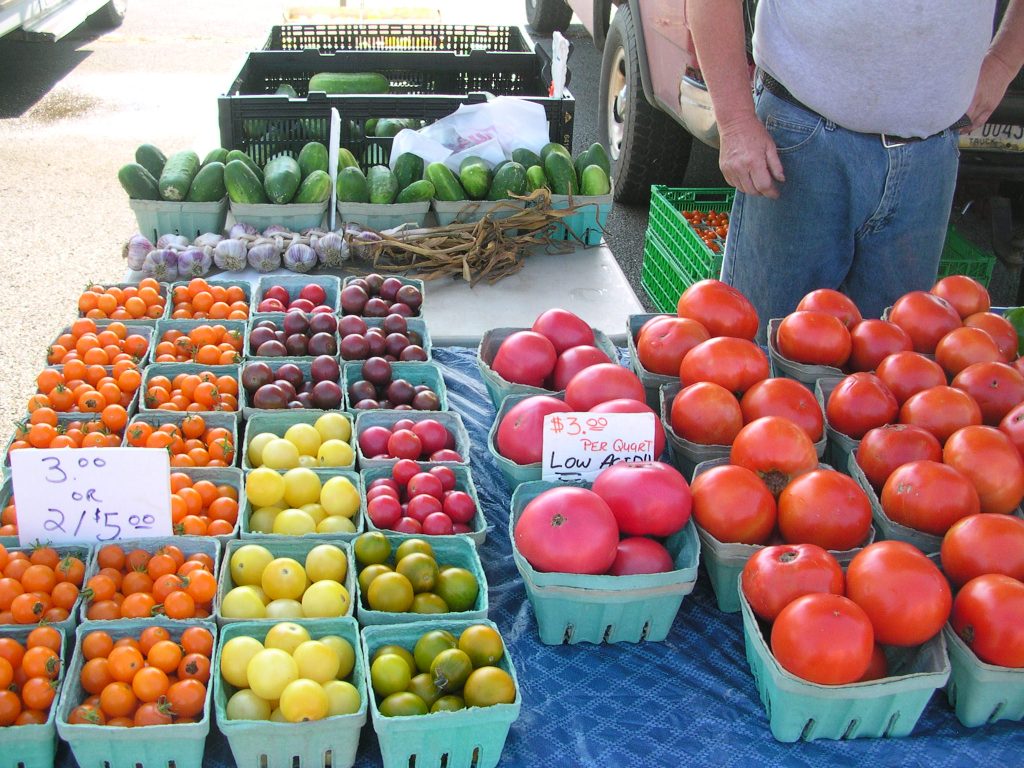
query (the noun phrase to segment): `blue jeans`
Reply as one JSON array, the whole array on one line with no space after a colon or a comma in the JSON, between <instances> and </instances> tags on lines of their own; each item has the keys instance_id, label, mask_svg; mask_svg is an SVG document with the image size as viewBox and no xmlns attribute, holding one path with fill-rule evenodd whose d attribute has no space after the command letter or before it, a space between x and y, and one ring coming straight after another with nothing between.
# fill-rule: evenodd
<instances>
[{"instance_id":1,"label":"blue jeans","mask_svg":"<svg viewBox=\"0 0 1024 768\"><path fill-rule=\"evenodd\" d=\"M906 291L930 288L936 278L953 196L958 165L957 133L949 129L929 139L886 148L878 135L850 132L759 87L755 97L757 113L777 145L786 180L779 185L779 199L735 194L721 276L751 299L760 314L762 343L768 319L785 317L808 291L823 287L841 290L854 300L864 317L876 317Z\"/></svg>"}]
</instances>

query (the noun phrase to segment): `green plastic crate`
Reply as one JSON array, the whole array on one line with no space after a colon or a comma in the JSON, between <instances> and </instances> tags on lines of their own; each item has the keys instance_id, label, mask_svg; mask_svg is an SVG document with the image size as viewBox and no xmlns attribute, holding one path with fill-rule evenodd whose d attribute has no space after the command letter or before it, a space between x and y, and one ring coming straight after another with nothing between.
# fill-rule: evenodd
<instances>
[{"instance_id":1,"label":"green plastic crate","mask_svg":"<svg viewBox=\"0 0 1024 768\"><path fill-rule=\"evenodd\" d=\"M695 587L701 547L692 520L680 531L667 538L664 542L676 566L675 570L663 573L622 576L538 572L530 565L516 547L514 533L515 525L527 504L545 491L563 486L542 481L520 484L512 494L508 531L515 563L524 581L528 597L536 615L540 640L545 644L660 641L667 637L683 599Z\"/></svg>"},{"instance_id":2,"label":"green plastic crate","mask_svg":"<svg viewBox=\"0 0 1024 768\"><path fill-rule=\"evenodd\" d=\"M339 413L349 422L351 430L348 442L353 448L353 461L348 465L330 468L351 470L355 470L355 432L352 415L342 410L320 412L303 409L289 409L277 411L254 410L246 423L243 442L238 451L241 455L241 466L244 471L255 469L248 459L248 444L259 433L272 433L282 438L290 427L296 424L314 424L322 416L328 413Z\"/></svg>"},{"instance_id":3,"label":"green plastic crate","mask_svg":"<svg viewBox=\"0 0 1024 768\"><path fill-rule=\"evenodd\" d=\"M736 193L733 188L672 188L660 185L652 185L648 231L682 264L698 279L717 277L721 269L723 253L711 251L681 213L690 210L704 212L729 213Z\"/></svg>"},{"instance_id":4,"label":"green plastic crate","mask_svg":"<svg viewBox=\"0 0 1024 768\"><path fill-rule=\"evenodd\" d=\"M1024 670L997 666L982 662L947 623L943 630L951 666L951 672L946 688L947 698L961 723L968 727L975 727L1003 720L1019 721L1024 719Z\"/></svg>"},{"instance_id":5,"label":"green plastic crate","mask_svg":"<svg viewBox=\"0 0 1024 768\"><path fill-rule=\"evenodd\" d=\"M380 747L384 768L434 767L461 768L493 768L498 764L511 725L519 717L522 701L520 686L506 644L505 653L497 665L511 676L516 688L516 699L510 704L498 704L487 707L470 707L451 712L437 712L426 715L386 717L380 714L375 698L370 694L371 716ZM362 630L362 650L364 658L369 659L378 648L387 644L396 644L411 651L421 634L436 629L447 630L458 637L464 629L477 624L484 624L496 630L498 625L483 619L475 621L430 620L413 624L367 627Z\"/></svg>"},{"instance_id":6,"label":"green plastic crate","mask_svg":"<svg viewBox=\"0 0 1024 768\"><path fill-rule=\"evenodd\" d=\"M641 275L641 284L653 303L657 312L675 313L679 297L685 289L702 278L692 275L648 230L644 245Z\"/></svg>"},{"instance_id":7,"label":"green plastic crate","mask_svg":"<svg viewBox=\"0 0 1024 768\"><path fill-rule=\"evenodd\" d=\"M991 278L996 259L995 255L976 246L966 239L951 223L948 229L939 266L938 273L939 278L951 275L959 274L971 277L987 287Z\"/></svg>"},{"instance_id":8,"label":"green plastic crate","mask_svg":"<svg viewBox=\"0 0 1024 768\"><path fill-rule=\"evenodd\" d=\"M320 478L321 486L333 477L345 477L353 484L360 497L360 507L351 520L356 530L350 532L309 533L300 538L319 542L339 540L350 541L365 530L366 511L365 492L358 472L335 468L324 467L311 470ZM266 544L266 542L284 539L299 538L280 534L267 534L254 531L250 529L250 519L254 510L253 506L245 494L244 483L239 498L239 518L240 538L248 543L257 543ZM285 474L286 470L280 470L278 474Z\"/></svg>"},{"instance_id":9,"label":"green plastic crate","mask_svg":"<svg viewBox=\"0 0 1024 768\"><path fill-rule=\"evenodd\" d=\"M56 698L51 704L46 721L40 724L33 724L3 728L4 749L0 755L0 768L51 768L55 763L57 736L55 722L58 706ZM0 627L0 637L14 638L24 645L28 636L37 626ZM62 688L65 684L65 671L69 654L66 631L58 627L64 651L61 656L61 670L56 680Z\"/></svg>"},{"instance_id":10,"label":"green plastic crate","mask_svg":"<svg viewBox=\"0 0 1024 768\"><path fill-rule=\"evenodd\" d=\"M82 638L91 631L99 629L109 634L115 641L125 637L137 638L144 628L158 624L167 628L173 640L178 640L183 632L191 626L203 626L217 638L217 626L211 621L174 622L163 618L150 620L123 620L115 622L87 622L79 625L76 632L76 647L57 706L57 730L61 738L69 743L79 768L171 768L201 768L206 740L210 730L212 684L208 685L202 716L197 722L129 728L112 728L105 726L67 723L70 712L87 697L78 679L85 660L80 650Z\"/></svg>"}]
</instances>

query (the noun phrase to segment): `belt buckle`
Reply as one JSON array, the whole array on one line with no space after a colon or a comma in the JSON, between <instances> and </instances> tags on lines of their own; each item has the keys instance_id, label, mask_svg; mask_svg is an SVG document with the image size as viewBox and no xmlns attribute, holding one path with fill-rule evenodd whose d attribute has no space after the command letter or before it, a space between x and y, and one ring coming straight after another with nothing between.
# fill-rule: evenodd
<instances>
[{"instance_id":1,"label":"belt buckle","mask_svg":"<svg viewBox=\"0 0 1024 768\"><path fill-rule=\"evenodd\" d=\"M898 137L891 137L883 132L880 136L883 147L887 149L897 148L905 145L908 143L905 139Z\"/></svg>"}]
</instances>

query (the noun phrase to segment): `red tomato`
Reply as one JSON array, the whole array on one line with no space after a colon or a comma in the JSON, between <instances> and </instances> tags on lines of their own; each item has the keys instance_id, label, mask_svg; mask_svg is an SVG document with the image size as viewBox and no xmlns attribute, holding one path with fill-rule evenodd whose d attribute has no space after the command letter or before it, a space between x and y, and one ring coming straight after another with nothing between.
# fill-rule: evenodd
<instances>
[{"instance_id":1,"label":"red tomato","mask_svg":"<svg viewBox=\"0 0 1024 768\"><path fill-rule=\"evenodd\" d=\"M889 424L868 431L861 439L856 452L856 460L868 480L876 492L880 492L890 474L898 467L911 461L926 460L942 462L942 447L934 435L921 427L903 424Z\"/></svg>"},{"instance_id":2,"label":"red tomato","mask_svg":"<svg viewBox=\"0 0 1024 768\"><path fill-rule=\"evenodd\" d=\"M805 432L793 422L780 417L769 416L758 419L744 426L733 441L730 453L730 463L747 468L759 475L772 493L776 497L793 478L816 469L819 463L815 447Z\"/></svg>"},{"instance_id":3,"label":"red tomato","mask_svg":"<svg viewBox=\"0 0 1024 768\"><path fill-rule=\"evenodd\" d=\"M568 310L557 308L553 308L544 312L537 317L532 326L531 330L544 336L550 341L558 354L572 347L584 345L594 345L595 337L592 329L584 320Z\"/></svg>"},{"instance_id":4,"label":"red tomato","mask_svg":"<svg viewBox=\"0 0 1024 768\"><path fill-rule=\"evenodd\" d=\"M901 406L912 395L929 388L943 385L947 383L946 375L941 366L933 360L911 350L892 354L885 358L877 365L875 373L891 391Z\"/></svg>"},{"instance_id":5,"label":"red tomato","mask_svg":"<svg viewBox=\"0 0 1024 768\"><path fill-rule=\"evenodd\" d=\"M868 668L862 676L857 682L864 682L881 679L889 676L888 663L883 647L876 643L872 655L871 661Z\"/></svg>"},{"instance_id":6,"label":"red tomato","mask_svg":"<svg viewBox=\"0 0 1024 768\"><path fill-rule=\"evenodd\" d=\"M960 315L945 299L925 291L914 291L903 295L894 303L889 313L888 320L903 328L910 337L915 351L927 354L933 353L939 340L947 333L962 325Z\"/></svg>"},{"instance_id":7,"label":"red tomato","mask_svg":"<svg viewBox=\"0 0 1024 768\"><path fill-rule=\"evenodd\" d=\"M953 524L944 536L940 552L943 571L954 587L958 587L978 576L988 573L999 573L1024 581L1024 520L1013 516L998 514L979 514L966 517Z\"/></svg>"},{"instance_id":8,"label":"red tomato","mask_svg":"<svg viewBox=\"0 0 1024 768\"><path fill-rule=\"evenodd\" d=\"M853 558L846 570L846 594L867 613L874 628L876 641L884 645L913 646L922 644L936 635L949 617L952 601L949 585L939 569L916 547L902 541L882 541L870 544Z\"/></svg>"},{"instance_id":9,"label":"red tomato","mask_svg":"<svg viewBox=\"0 0 1024 768\"><path fill-rule=\"evenodd\" d=\"M661 375L677 376L682 360L690 349L711 337L707 330L697 321L685 318L666 317L641 332L637 340L637 353L639 361L646 370Z\"/></svg>"},{"instance_id":10,"label":"red tomato","mask_svg":"<svg viewBox=\"0 0 1024 768\"><path fill-rule=\"evenodd\" d=\"M637 536L623 538L618 545L615 559L609 571L610 575L614 576L667 572L675 569L675 565L671 555L661 543L646 537Z\"/></svg>"},{"instance_id":11,"label":"red tomato","mask_svg":"<svg viewBox=\"0 0 1024 768\"><path fill-rule=\"evenodd\" d=\"M781 610L793 600L806 594L819 593L843 594L845 579L841 566L832 554L815 544L786 544L766 547L754 553L747 561L742 571L741 582L743 593L755 614L766 621L773 622Z\"/></svg>"},{"instance_id":12,"label":"red tomato","mask_svg":"<svg viewBox=\"0 0 1024 768\"><path fill-rule=\"evenodd\" d=\"M673 466L660 462L620 462L600 472L591 489L605 501L613 513L621 533L639 536L670 536L684 527L690 518L692 501L690 489L684 477Z\"/></svg>"},{"instance_id":13,"label":"red tomato","mask_svg":"<svg viewBox=\"0 0 1024 768\"><path fill-rule=\"evenodd\" d=\"M537 571L589 574L602 574L608 571L615 559L619 537L615 517L605 501L595 493L586 489L566 486L547 490L535 497L524 508L514 526L514 542L520 553Z\"/></svg>"},{"instance_id":14,"label":"red tomato","mask_svg":"<svg viewBox=\"0 0 1024 768\"><path fill-rule=\"evenodd\" d=\"M987 332L992 337L1000 351L1003 362L1011 363L1017 356L1018 346L1018 334L1012 325L1003 317L991 312L980 312L966 317L963 322L965 326L979 328Z\"/></svg>"},{"instance_id":15,"label":"red tomato","mask_svg":"<svg viewBox=\"0 0 1024 768\"><path fill-rule=\"evenodd\" d=\"M874 371L885 357L900 351L912 351L912 344L910 338L902 328L892 323L878 319L865 319L850 329L851 343L851 351L847 363L847 369L852 372L865 371Z\"/></svg>"},{"instance_id":16,"label":"red tomato","mask_svg":"<svg viewBox=\"0 0 1024 768\"><path fill-rule=\"evenodd\" d=\"M1000 361L1001 355L995 342L987 332L978 328L958 327L941 338L935 349L935 359L944 370L949 377L953 377L969 366L976 363Z\"/></svg>"},{"instance_id":17,"label":"red tomato","mask_svg":"<svg viewBox=\"0 0 1024 768\"><path fill-rule=\"evenodd\" d=\"M980 425L982 422L981 409L971 396L959 389L943 385L929 388L913 395L904 402L900 409L899 418L900 423L914 424L928 430L943 444L952 433L961 428L970 425Z\"/></svg>"},{"instance_id":18,"label":"red tomato","mask_svg":"<svg viewBox=\"0 0 1024 768\"><path fill-rule=\"evenodd\" d=\"M982 662L998 666L1013 668L1024 668L1024 583L1001 574L988 574L977 577L964 585L957 595L953 605L951 623L954 630Z\"/></svg>"},{"instance_id":19,"label":"red tomato","mask_svg":"<svg viewBox=\"0 0 1024 768\"><path fill-rule=\"evenodd\" d=\"M987 289L981 284L969 276L961 275L952 275L939 279L931 289L931 293L945 299L957 311L962 319L979 312L987 312L990 307L990 299Z\"/></svg>"},{"instance_id":20,"label":"red tomato","mask_svg":"<svg viewBox=\"0 0 1024 768\"><path fill-rule=\"evenodd\" d=\"M899 407L895 397L881 379L870 373L860 372L849 375L839 382L829 396L826 405L826 417L830 426L835 430L854 439L859 439L869 430L894 421L899 411Z\"/></svg>"},{"instance_id":21,"label":"red tomato","mask_svg":"<svg viewBox=\"0 0 1024 768\"><path fill-rule=\"evenodd\" d=\"M812 392L796 380L782 377L763 379L756 383L745 392L740 402L744 422L748 423L764 416L780 416L789 419L805 430L813 443L821 439L824 427L824 418L820 405Z\"/></svg>"},{"instance_id":22,"label":"red tomato","mask_svg":"<svg viewBox=\"0 0 1024 768\"><path fill-rule=\"evenodd\" d=\"M872 624L864 610L844 596L825 593L813 593L797 598L782 609L771 628L771 649L781 667L800 678L823 685L840 685L855 682L864 674L870 663L875 643Z\"/></svg>"},{"instance_id":23,"label":"red tomato","mask_svg":"<svg viewBox=\"0 0 1024 768\"><path fill-rule=\"evenodd\" d=\"M664 429L659 418L653 409L644 402L625 398L607 401L594 406L589 412L594 413L649 413L654 414L654 443L653 456L657 460L664 452L666 440Z\"/></svg>"},{"instance_id":24,"label":"red tomato","mask_svg":"<svg viewBox=\"0 0 1024 768\"><path fill-rule=\"evenodd\" d=\"M644 387L639 378L629 369L613 363L591 365L577 373L568 383L566 387L565 401L573 411L588 411L597 404L611 400L626 398L646 402L646 396Z\"/></svg>"},{"instance_id":25,"label":"red tomato","mask_svg":"<svg viewBox=\"0 0 1024 768\"><path fill-rule=\"evenodd\" d=\"M604 351L594 346L581 345L567 349L558 355L551 381L551 388L555 391L561 391L565 389L569 382L578 372L591 365L606 364L612 362Z\"/></svg>"},{"instance_id":26,"label":"red tomato","mask_svg":"<svg viewBox=\"0 0 1024 768\"><path fill-rule=\"evenodd\" d=\"M730 337L716 337L697 345L686 354L680 366L679 373L681 383L685 386L702 381L711 381L740 396L751 386L758 381L768 378L770 369L767 356L759 346L745 339Z\"/></svg>"},{"instance_id":27,"label":"red tomato","mask_svg":"<svg viewBox=\"0 0 1024 768\"><path fill-rule=\"evenodd\" d=\"M783 539L789 543L812 543L828 550L843 551L855 548L863 544L870 531L872 515L870 503L864 492L851 477L831 469L817 469L793 479L782 491L778 499L778 526Z\"/></svg>"},{"instance_id":28,"label":"red tomato","mask_svg":"<svg viewBox=\"0 0 1024 768\"><path fill-rule=\"evenodd\" d=\"M952 386L969 394L979 405L984 423L991 426L998 426L1004 417L1014 408L1024 400L1024 375L1011 366L1001 362L981 362L969 366L960 371L953 379Z\"/></svg>"},{"instance_id":29,"label":"red tomato","mask_svg":"<svg viewBox=\"0 0 1024 768\"><path fill-rule=\"evenodd\" d=\"M1007 435L1017 448L1024 459L1024 403L1022 403L1010 410L1001 421L998 428Z\"/></svg>"},{"instance_id":30,"label":"red tomato","mask_svg":"<svg viewBox=\"0 0 1024 768\"><path fill-rule=\"evenodd\" d=\"M495 438L495 446L499 454L518 464L524 465L542 461L542 437L544 416L552 413L567 412L572 410L564 401L548 396L541 395L526 398L515 405L508 411L499 424Z\"/></svg>"},{"instance_id":31,"label":"red tomato","mask_svg":"<svg viewBox=\"0 0 1024 768\"><path fill-rule=\"evenodd\" d=\"M980 506L977 491L966 476L951 466L930 460L919 460L904 464L893 471L883 486L880 498L881 507L890 520L913 529L938 536L943 535L957 520L978 513Z\"/></svg>"},{"instance_id":32,"label":"red tomato","mask_svg":"<svg viewBox=\"0 0 1024 768\"><path fill-rule=\"evenodd\" d=\"M721 465L695 475L691 485L693 517L698 525L717 540L724 543L762 544L766 542L774 530L777 515L776 501L763 481L753 472L747 468L734 465Z\"/></svg>"},{"instance_id":33,"label":"red tomato","mask_svg":"<svg viewBox=\"0 0 1024 768\"><path fill-rule=\"evenodd\" d=\"M730 445L744 424L740 403L732 393L720 385L710 382L698 382L681 389L673 399L670 414L671 427L680 438L699 444L710 445Z\"/></svg>"},{"instance_id":34,"label":"red tomato","mask_svg":"<svg viewBox=\"0 0 1024 768\"><path fill-rule=\"evenodd\" d=\"M541 334L530 331L517 331L502 341L491 364L491 368L506 381L543 388L545 380L553 372L557 357L555 349L549 340Z\"/></svg>"},{"instance_id":35,"label":"red tomato","mask_svg":"<svg viewBox=\"0 0 1024 768\"><path fill-rule=\"evenodd\" d=\"M1024 462L1016 448L1007 436L997 429L985 426L968 426L954 432L945 443L943 450L943 462L959 470L973 483L979 495L981 512L1008 514L1018 507L1024 497Z\"/></svg>"},{"instance_id":36,"label":"red tomato","mask_svg":"<svg viewBox=\"0 0 1024 768\"><path fill-rule=\"evenodd\" d=\"M781 355L788 360L809 365L823 365L838 368L845 364L851 352L850 332L842 320L831 314L819 311L798 311L790 314L781 320L776 329L776 348Z\"/></svg>"},{"instance_id":37,"label":"red tomato","mask_svg":"<svg viewBox=\"0 0 1024 768\"><path fill-rule=\"evenodd\" d=\"M718 280L706 279L693 284L684 291L677 302L677 316L699 321L708 331L712 337L729 336L753 340L757 333L759 322L757 312L752 303L737 289Z\"/></svg>"},{"instance_id":38,"label":"red tomato","mask_svg":"<svg viewBox=\"0 0 1024 768\"><path fill-rule=\"evenodd\" d=\"M803 297L796 307L796 312L805 310L825 312L838 318L850 330L862 321L862 316L854 301L841 292L831 289L818 289L810 292Z\"/></svg>"}]
</instances>

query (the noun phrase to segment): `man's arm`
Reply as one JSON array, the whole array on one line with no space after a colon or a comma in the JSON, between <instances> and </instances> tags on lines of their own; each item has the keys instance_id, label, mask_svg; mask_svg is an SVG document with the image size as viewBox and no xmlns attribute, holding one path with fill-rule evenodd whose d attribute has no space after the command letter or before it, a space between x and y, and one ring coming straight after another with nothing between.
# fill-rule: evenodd
<instances>
[{"instance_id":1,"label":"man's arm","mask_svg":"<svg viewBox=\"0 0 1024 768\"><path fill-rule=\"evenodd\" d=\"M983 61L976 90L968 112L972 125L962 130L967 131L983 126L1003 97L1007 88L1024 63L1024 0L1011 0L994 38Z\"/></svg>"},{"instance_id":2,"label":"man's arm","mask_svg":"<svg viewBox=\"0 0 1024 768\"><path fill-rule=\"evenodd\" d=\"M687 0L687 16L703 76L709 88L721 139L720 166L727 182L747 194L777 197L779 193L775 183L785 181L781 162L774 143L755 113L746 54L742 0Z\"/></svg>"}]
</instances>

